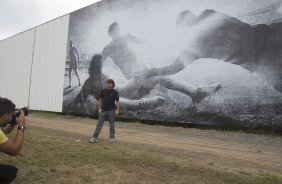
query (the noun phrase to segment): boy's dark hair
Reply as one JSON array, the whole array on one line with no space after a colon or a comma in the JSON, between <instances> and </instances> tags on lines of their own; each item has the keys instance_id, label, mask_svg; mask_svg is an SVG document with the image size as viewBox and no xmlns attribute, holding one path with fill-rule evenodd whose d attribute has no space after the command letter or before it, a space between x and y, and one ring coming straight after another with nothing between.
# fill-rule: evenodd
<instances>
[{"instance_id":1,"label":"boy's dark hair","mask_svg":"<svg viewBox=\"0 0 282 184\"><path fill-rule=\"evenodd\" d=\"M15 108L15 104L10 100L9 99L0 97L0 117L7 113L11 113L14 112Z\"/></svg>"},{"instance_id":2,"label":"boy's dark hair","mask_svg":"<svg viewBox=\"0 0 282 184\"><path fill-rule=\"evenodd\" d=\"M114 80L110 79L109 80L108 78L107 83L112 83L113 85L113 87L115 87L115 83Z\"/></svg>"}]
</instances>

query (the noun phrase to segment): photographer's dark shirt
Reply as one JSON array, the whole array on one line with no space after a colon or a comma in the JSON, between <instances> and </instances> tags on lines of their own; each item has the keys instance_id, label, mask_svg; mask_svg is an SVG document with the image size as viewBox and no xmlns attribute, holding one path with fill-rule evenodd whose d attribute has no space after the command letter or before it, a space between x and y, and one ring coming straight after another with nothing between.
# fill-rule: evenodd
<instances>
[{"instance_id":1,"label":"photographer's dark shirt","mask_svg":"<svg viewBox=\"0 0 282 184\"><path fill-rule=\"evenodd\" d=\"M102 110L106 111L110 111L115 109L115 101L119 101L119 95L117 91L113 89L111 90L105 89L101 92L100 97L102 101Z\"/></svg>"}]
</instances>

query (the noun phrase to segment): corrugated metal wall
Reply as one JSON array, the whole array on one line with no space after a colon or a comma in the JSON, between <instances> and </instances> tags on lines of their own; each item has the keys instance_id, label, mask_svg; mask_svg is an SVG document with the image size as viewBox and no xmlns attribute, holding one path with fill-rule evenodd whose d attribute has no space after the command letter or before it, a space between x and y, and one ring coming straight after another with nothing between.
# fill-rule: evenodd
<instances>
[{"instance_id":1,"label":"corrugated metal wall","mask_svg":"<svg viewBox=\"0 0 282 184\"><path fill-rule=\"evenodd\" d=\"M0 96L9 98L15 103L17 107L29 106L32 110L42 110L47 111L62 112L63 88L66 55L69 19L69 14L52 21L4 40L0 42L0 66L1 70L0 75Z\"/></svg>"},{"instance_id":2,"label":"corrugated metal wall","mask_svg":"<svg viewBox=\"0 0 282 184\"><path fill-rule=\"evenodd\" d=\"M69 19L69 15L65 16L40 26L36 28L35 39L34 54L33 59L31 79L30 96L29 104L31 109L51 111L62 112L63 90L64 75L66 55L67 43L68 29Z\"/></svg>"},{"instance_id":3,"label":"corrugated metal wall","mask_svg":"<svg viewBox=\"0 0 282 184\"><path fill-rule=\"evenodd\" d=\"M34 38L35 28L27 31L0 42L0 66L1 70L0 75L0 97L6 97L12 100L18 107L27 106L28 104L30 77L32 58Z\"/></svg>"}]
</instances>

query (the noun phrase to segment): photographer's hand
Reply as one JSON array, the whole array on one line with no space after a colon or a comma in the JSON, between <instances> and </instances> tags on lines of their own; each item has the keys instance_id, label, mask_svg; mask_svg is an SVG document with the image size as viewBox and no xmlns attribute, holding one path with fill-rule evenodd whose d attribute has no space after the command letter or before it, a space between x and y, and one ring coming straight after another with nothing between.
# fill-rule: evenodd
<instances>
[{"instance_id":1,"label":"photographer's hand","mask_svg":"<svg viewBox=\"0 0 282 184\"><path fill-rule=\"evenodd\" d=\"M16 117L16 122L18 126L19 127L23 127L19 129L18 128L15 139L13 139L15 140L9 139L5 142L0 145L0 151L1 151L7 154L12 155L14 156L19 154L21 150L23 144L24 136L24 135L25 117L23 111L17 119Z\"/></svg>"},{"instance_id":2,"label":"photographer's hand","mask_svg":"<svg viewBox=\"0 0 282 184\"><path fill-rule=\"evenodd\" d=\"M25 117L23 111L17 119L16 117L16 122L19 127L24 126L25 126Z\"/></svg>"}]
</instances>

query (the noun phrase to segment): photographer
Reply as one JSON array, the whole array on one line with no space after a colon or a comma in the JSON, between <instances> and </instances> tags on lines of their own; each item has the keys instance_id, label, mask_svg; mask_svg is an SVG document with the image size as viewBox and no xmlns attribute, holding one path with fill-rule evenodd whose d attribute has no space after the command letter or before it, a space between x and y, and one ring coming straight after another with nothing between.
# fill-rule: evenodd
<instances>
[{"instance_id":1,"label":"photographer","mask_svg":"<svg viewBox=\"0 0 282 184\"><path fill-rule=\"evenodd\" d=\"M14 115L15 111L15 104L10 100L6 98L2 98L0 97L0 148L0 152L2 152L12 156L15 156L19 154L21 150L23 143L24 138L25 122L25 118L24 113L20 113L19 117L16 118L16 123L18 127L17 131L16 136L13 140L8 139L2 130L4 127L8 126L12 119ZM0 163L0 183L9 183L15 179L17 174L18 169L16 167L8 165L1 165Z\"/></svg>"}]
</instances>

